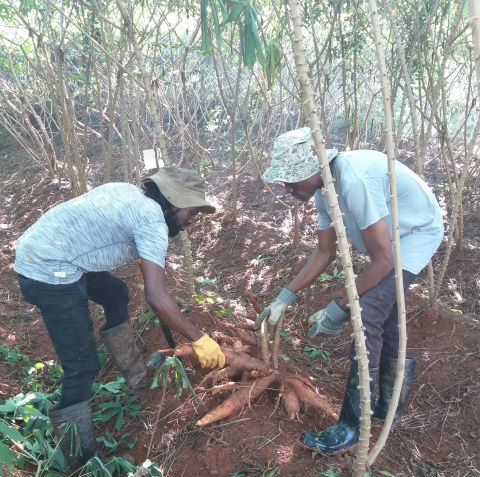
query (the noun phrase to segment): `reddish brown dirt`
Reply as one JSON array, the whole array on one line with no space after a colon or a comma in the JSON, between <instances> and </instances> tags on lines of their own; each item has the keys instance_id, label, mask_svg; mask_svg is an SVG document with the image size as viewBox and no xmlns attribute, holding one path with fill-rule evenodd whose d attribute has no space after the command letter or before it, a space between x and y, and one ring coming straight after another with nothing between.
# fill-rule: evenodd
<instances>
[{"instance_id":1,"label":"reddish brown dirt","mask_svg":"<svg viewBox=\"0 0 480 477\"><path fill-rule=\"evenodd\" d=\"M377 470L386 470L398 476L479 476L480 402L480 344L479 317L473 313L477 297L468 295L470 306L463 315L449 311L447 307L462 309L462 303L454 304L448 288L437 310L418 311L425 303L425 277L421 276L408 296L408 353L418 358L416 377L409 404L404 417L395 424L387 444L374 466ZM148 458L160 464L166 476L185 477L216 475L227 476L236 472L246 475L319 476L329 468L346 475L354 455L354 449L335 456L314 455L298 443L302 431L317 431L334 424L333 420L313 409L302 407L298 420L289 420L278 404L278 393L272 389L238 415L202 429L195 426L196 420L228 396L200 394L206 405L199 405L185 390L180 400L174 397L175 388L168 386L162 408L160 389L144 391L139 400L144 409L139 419L126 418L121 433L132 431L140 439L134 449L119 448L118 455L129 454L137 465ZM299 268L314 243L315 211L312 203L301 209L301 234L304 241L296 248L291 248L292 220L290 212L282 206L252 177L242 177L239 186L239 216L235 222L229 213L229 189L226 178L211 178L211 190L223 205L223 212L200 219L191 232L197 275L216 280L213 284L198 286L198 293L217 296L223 301L215 305L195 304L186 315L207 332L221 329L215 311L235 306L234 318L255 316L247 297L250 288L263 306L267 304ZM28 355L43 361L56 358L38 310L22 301L12 268L15 239L48 208L69 197L67 184L53 184L40 167L27 166L13 148L4 151L11 160L1 170L2 185L0 198L5 205L0 218L1 255L0 300L0 341L19 347ZM335 294L335 286L341 283L334 280L312 285L287 315L281 351L285 358L285 366L298 367L314 379L322 393L339 409L346 379L351 328L347 327L340 336L330 341L306 338L308 315L325 305ZM168 346L159 325L141 325L136 320L146 309L143 297L143 285L131 264L114 272L128 283L131 297L130 310L144 354ZM184 306L188 301L183 290L181 259L178 243L173 241L168 258L171 295L179 298ZM478 282L478 248L469 248L468 262L453 259L447 276L457 276L459 269L470 284ZM21 383L12 367L0 362L0 396L3 400L21 391ZM306 344L320 347L331 352L330 363L319 358L307 359L301 355ZM184 363L193 386L207 373L187 358ZM115 371L110 364L97 379L108 380L115 378ZM102 325L101 312L92 304L92 315L96 329ZM374 420L372 442L378 435L381 425ZM57 385L45 379L43 386Z\"/></svg>"}]
</instances>

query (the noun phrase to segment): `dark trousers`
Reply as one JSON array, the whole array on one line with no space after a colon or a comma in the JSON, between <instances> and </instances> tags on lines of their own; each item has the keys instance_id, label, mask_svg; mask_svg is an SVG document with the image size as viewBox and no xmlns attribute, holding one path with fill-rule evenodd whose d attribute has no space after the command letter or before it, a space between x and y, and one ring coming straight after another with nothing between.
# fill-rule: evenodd
<instances>
[{"instance_id":1,"label":"dark trousers","mask_svg":"<svg viewBox=\"0 0 480 477\"><path fill-rule=\"evenodd\" d=\"M375 286L362 295L360 299L360 305L362 309L362 321L365 328L366 346L368 353L369 367L373 368L378 367L381 356L396 359L398 354L398 314L394 271L392 270L388 275ZM403 269L403 284L405 295L416 275ZM354 342L353 341L350 352L350 359L354 360L355 354Z\"/></svg>"},{"instance_id":2,"label":"dark trousers","mask_svg":"<svg viewBox=\"0 0 480 477\"><path fill-rule=\"evenodd\" d=\"M112 328L128 320L128 288L123 281L106 272L85 273L76 283L64 285L52 285L18 275L18 279L23 296L29 303L38 306L63 369L62 390L60 402L60 409L83 401L90 398L93 381L100 368L97 349L88 304L89 299L103 306L106 320L105 329Z\"/></svg>"}]
</instances>

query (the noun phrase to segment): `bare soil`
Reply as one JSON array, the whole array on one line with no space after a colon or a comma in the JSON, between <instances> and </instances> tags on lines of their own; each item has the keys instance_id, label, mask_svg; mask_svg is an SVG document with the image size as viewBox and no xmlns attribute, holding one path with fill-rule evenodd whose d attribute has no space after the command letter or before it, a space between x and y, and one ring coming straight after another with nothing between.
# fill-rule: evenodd
<instances>
[{"instance_id":1,"label":"bare soil","mask_svg":"<svg viewBox=\"0 0 480 477\"><path fill-rule=\"evenodd\" d=\"M388 443L373 467L399 476L480 476L480 320L477 314L479 250L473 240L468 242L464 257L452 257L441 302L436 309L426 308L426 277L421 275L407 296L408 324L408 354L418 359L415 381L408 406L402 418L394 424ZM346 476L354 455L354 448L334 456L315 455L300 445L299 436L304 431L318 431L334 424L334 420L311 408L303 407L297 420L289 420L278 404L278 392L271 390L235 416L202 429L195 426L196 421L229 395L199 393L205 405L199 405L185 390L180 400L174 397L175 388L168 385L163 405L161 389L143 391L139 400L144 410L138 419L126 416L121 433L131 431L140 439L134 449L120 448L117 455L129 454L136 465L148 458L161 464L165 476L178 477L209 476L228 476L236 472L248 476L319 476L329 468ZM293 221L290 211L277 202L255 177L243 176L239 183L239 211L237 220L233 220L230 211L229 170L219 167L216 176L208 176L210 191L223 206L223 211L200 219L192 228L191 237L197 276L210 279L209 284L198 283L198 294L218 297L220 301L213 305L194 303L187 313L187 317L207 332L225 331L221 321L256 316L246 294L250 289L262 305L266 305L298 270L314 245L316 216L313 204L300 207L302 243L292 248ZM3 206L0 217L0 342L16 346L33 358L44 361L57 359L38 310L23 301L13 272L14 242L40 215L55 204L70 198L68 184L51 181L43 168L25 160L16 145L0 149L0 199ZM312 285L287 315L281 350L285 366L299 368L314 380L320 391L338 410L341 406L348 367L351 326L346 327L339 337L329 340L307 338L308 316L331 300L342 280L334 279ZM130 311L142 350L147 355L156 349L168 347L160 326L150 322L139 324L137 318L147 310L143 297L143 285L132 263L114 271L130 286ZM172 240L167 262L171 294L179 299L180 306L185 307L190 301L183 290L182 263L179 244ZM5 399L23 390L17 372L5 363L0 363L0 398ZM207 372L187 358L184 363L194 388ZM331 353L330 360L303 357L302 351L305 345L315 346ZM92 303L92 317L96 330L103 324L101 310ZM117 374L110 363L97 379L111 381ZM379 434L381 423L373 420L372 443ZM232 317L214 314L229 307L236 307ZM93 163L89 175L95 179L98 171ZM180 336L174 336L178 344L186 340ZM358 267L362 266L361 257L357 256ZM281 195L283 188L274 188Z\"/></svg>"}]
</instances>

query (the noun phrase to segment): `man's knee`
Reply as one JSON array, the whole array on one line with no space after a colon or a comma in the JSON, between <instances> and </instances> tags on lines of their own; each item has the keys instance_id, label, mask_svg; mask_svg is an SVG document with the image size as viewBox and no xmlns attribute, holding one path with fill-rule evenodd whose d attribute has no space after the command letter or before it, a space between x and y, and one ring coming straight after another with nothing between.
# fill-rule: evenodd
<instances>
[{"instance_id":1,"label":"man's knee","mask_svg":"<svg viewBox=\"0 0 480 477\"><path fill-rule=\"evenodd\" d=\"M87 291L90 299L101 305L105 308L118 307L126 307L129 301L129 292L126 283L122 280L106 272L100 272L96 273L87 273Z\"/></svg>"},{"instance_id":2,"label":"man's knee","mask_svg":"<svg viewBox=\"0 0 480 477\"><path fill-rule=\"evenodd\" d=\"M115 277L113 277L117 282L115 289L116 289L116 292L110 301L115 303L120 306L125 306L125 308L130 300L129 297L129 292L128 287L125 282Z\"/></svg>"}]
</instances>

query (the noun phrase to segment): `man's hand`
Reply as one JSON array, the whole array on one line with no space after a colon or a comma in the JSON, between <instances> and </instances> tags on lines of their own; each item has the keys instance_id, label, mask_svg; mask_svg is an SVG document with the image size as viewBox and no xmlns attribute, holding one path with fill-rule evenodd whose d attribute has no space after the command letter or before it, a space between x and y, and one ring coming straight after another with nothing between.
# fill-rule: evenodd
<instances>
[{"instance_id":1,"label":"man's hand","mask_svg":"<svg viewBox=\"0 0 480 477\"><path fill-rule=\"evenodd\" d=\"M211 338L205 333L201 338L196 341L192 343L193 348L202 367L203 368L207 367L209 368L213 368L217 366L221 368L225 365L225 356L217 342Z\"/></svg>"},{"instance_id":2,"label":"man's hand","mask_svg":"<svg viewBox=\"0 0 480 477\"><path fill-rule=\"evenodd\" d=\"M339 304L341 300L340 298L336 298L324 308L311 315L308 320L313 326L308 334L309 337L320 335L324 337L332 337L337 336L340 332L344 323L350 319L350 312L343 309Z\"/></svg>"},{"instance_id":3,"label":"man's hand","mask_svg":"<svg viewBox=\"0 0 480 477\"><path fill-rule=\"evenodd\" d=\"M284 287L274 301L258 315L255 321L255 326L258 330L264 320L268 318L268 323L270 336L273 337L274 331L280 319L287 308L291 304L298 298L297 294L288 288Z\"/></svg>"}]
</instances>

